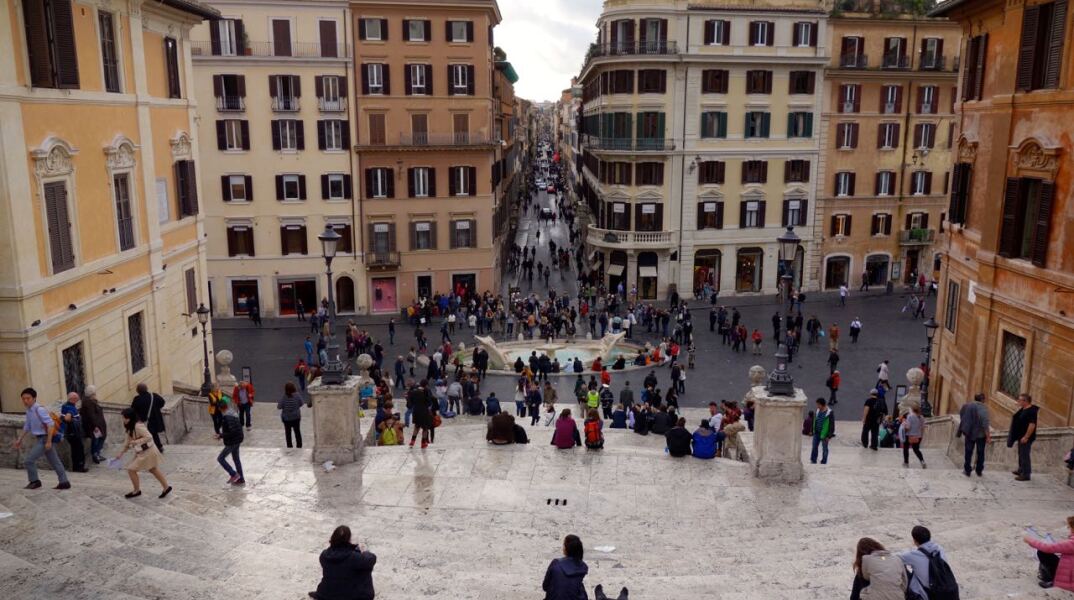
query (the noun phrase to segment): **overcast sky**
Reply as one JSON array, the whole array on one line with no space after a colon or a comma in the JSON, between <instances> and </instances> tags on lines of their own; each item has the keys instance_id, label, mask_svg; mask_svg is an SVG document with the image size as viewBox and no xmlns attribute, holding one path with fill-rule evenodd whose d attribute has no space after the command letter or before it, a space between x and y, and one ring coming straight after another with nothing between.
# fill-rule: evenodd
<instances>
[{"instance_id":1,"label":"overcast sky","mask_svg":"<svg viewBox=\"0 0 1074 600\"><path fill-rule=\"evenodd\" d=\"M495 41L506 53L519 77L515 93L526 99L537 101L558 99L562 90L569 87L570 78L578 74L589 44L595 41L596 29L595 24L601 10L602 0L498 0L503 22L495 30Z\"/></svg>"}]
</instances>

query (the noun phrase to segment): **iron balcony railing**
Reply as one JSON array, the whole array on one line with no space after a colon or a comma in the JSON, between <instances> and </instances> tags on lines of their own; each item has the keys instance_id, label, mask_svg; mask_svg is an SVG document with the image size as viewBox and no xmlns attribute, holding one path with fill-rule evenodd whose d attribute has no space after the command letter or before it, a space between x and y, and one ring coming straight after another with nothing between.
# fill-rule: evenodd
<instances>
[{"instance_id":1,"label":"iron balcony railing","mask_svg":"<svg viewBox=\"0 0 1074 600\"><path fill-rule=\"evenodd\" d=\"M679 54L677 42L664 40L645 41L620 41L597 44L591 44L585 58L583 69L588 66L593 59L601 57L618 56L646 56L675 55Z\"/></svg>"},{"instance_id":2,"label":"iron balcony railing","mask_svg":"<svg viewBox=\"0 0 1074 600\"><path fill-rule=\"evenodd\" d=\"M884 69L910 69L910 60L909 56L905 55L887 54L883 55L881 67Z\"/></svg>"},{"instance_id":3,"label":"iron balcony railing","mask_svg":"<svg viewBox=\"0 0 1074 600\"><path fill-rule=\"evenodd\" d=\"M919 70L928 71L943 71L946 63L946 57L943 55L932 53L920 53L918 66Z\"/></svg>"},{"instance_id":4,"label":"iron balcony railing","mask_svg":"<svg viewBox=\"0 0 1074 600\"><path fill-rule=\"evenodd\" d=\"M396 251L373 251L365 253L365 263L368 267L389 268L398 267L400 264L400 253Z\"/></svg>"},{"instance_id":5,"label":"iron balcony railing","mask_svg":"<svg viewBox=\"0 0 1074 600\"><path fill-rule=\"evenodd\" d=\"M670 151L676 149L673 140L664 138L623 138L592 136L587 136L586 143L591 149L611 151Z\"/></svg>"},{"instance_id":6,"label":"iron balcony railing","mask_svg":"<svg viewBox=\"0 0 1074 600\"><path fill-rule=\"evenodd\" d=\"M867 68L868 64L868 57L864 54L842 54L840 57L840 62L839 64L841 68L854 68L858 69L863 68Z\"/></svg>"},{"instance_id":7,"label":"iron balcony railing","mask_svg":"<svg viewBox=\"0 0 1074 600\"><path fill-rule=\"evenodd\" d=\"M299 111L300 103L298 97L290 96L272 96L271 101L272 110L279 112L295 112Z\"/></svg>"},{"instance_id":8,"label":"iron balcony railing","mask_svg":"<svg viewBox=\"0 0 1074 600\"><path fill-rule=\"evenodd\" d=\"M347 110L347 99L342 97L334 99L327 99L322 97L317 99L320 111L325 112L342 112Z\"/></svg>"},{"instance_id":9,"label":"iron balcony railing","mask_svg":"<svg viewBox=\"0 0 1074 600\"><path fill-rule=\"evenodd\" d=\"M230 57L270 57L313 58L350 58L350 45L341 43L333 44L324 44L317 42L293 42L289 44L282 41L274 42L247 42L239 47L229 48L225 46L214 48L211 41L193 41L191 45L191 54L195 57L207 57L211 56Z\"/></svg>"},{"instance_id":10,"label":"iron balcony railing","mask_svg":"<svg viewBox=\"0 0 1074 600\"><path fill-rule=\"evenodd\" d=\"M240 96L232 96L227 95L216 97L216 107L219 112L240 112L245 110L245 99Z\"/></svg>"},{"instance_id":11,"label":"iron balcony railing","mask_svg":"<svg viewBox=\"0 0 1074 600\"><path fill-rule=\"evenodd\" d=\"M399 137L399 144L405 146L454 146L487 145L494 142L485 132L456 132L454 133L401 133Z\"/></svg>"},{"instance_id":12,"label":"iron balcony railing","mask_svg":"<svg viewBox=\"0 0 1074 600\"><path fill-rule=\"evenodd\" d=\"M904 230L900 232L899 239L899 243L903 245L927 245L934 242L936 230L932 229L919 229Z\"/></svg>"}]
</instances>

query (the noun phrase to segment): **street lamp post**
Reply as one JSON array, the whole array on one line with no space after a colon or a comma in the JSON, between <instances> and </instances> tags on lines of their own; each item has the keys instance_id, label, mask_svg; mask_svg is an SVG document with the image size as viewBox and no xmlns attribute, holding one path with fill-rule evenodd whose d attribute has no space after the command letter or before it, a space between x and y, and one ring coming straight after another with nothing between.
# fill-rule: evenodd
<instances>
[{"instance_id":1,"label":"street lamp post","mask_svg":"<svg viewBox=\"0 0 1074 600\"><path fill-rule=\"evenodd\" d=\"M345 368L339 356L339 347L334 338L334 330L336 315L332 277L331 264L335 256L341 236L331 225L326 225L325 229L318 237L322 244L323 256L326 266L328 307L328 324L326 353L328 362L322 367L321 384L332 385L338 385L343 383L345 378Z\"/></svg>"},{"instance_id":2,"label":"street lamp post","mask_svg":"<svg viewBox=\"0 0 1074 600\"><path fill-rule=\"evenodd\" d=\"M784 304L789 304L791 296L791 289L794 278L793 271L793 260L800 242L800 238L793 232L793 226L788 226L783 234L777 238L779 255L779 262L782 272L780 279L781 283L781 299ZM781 333L789 330L789 324L785 323ZM777 338L777 343L781 342Z\"/></svg>"},{"instance_id":3,"label":"street lamp post","mask_svg":"<svg viewBox=\"0 0 1074 600\"><path fill-rule=\"evenodd\" d=\"M788 362L789 356L787 347L784 341L777 339L778 349L775 357L777 362L775 370L769 375L767 390L771 395L790 396L795 396L793 377L788 370ZM792 226L788 226L785 233L778 238L779 248L779 261L783 267L784 273L781 278L783 290L781 297L784 302L789 301L789 290L793 277L787 264L788 256L793 257L801 240L794 232ZM788 324L783 324L785 330Z\"/></svg>"},{"instance_id":4,"label":"street lamp post","mask_svg":"<svg viewBox=\"0 0 1074 600\"><path fill-rule=\"evenodd\" d=\"M923 350L926 354L926 370L922 386L922 413L924 417L932 417L932 407L929 400L929 387L931 376L931 352L933 339L940 325L933 318L929 318L924 324L926 331L927 345Z\"/></svg>"},{"instance_id":5,"label":"street lamp post","mask_svg":"<svg viewBox=\"0 0 1074 600\"><path fill-rule=\"evenodd\" d=\"M211 390L212 385L208 351L207 346L207 323L209 319L210 310L201 302L195 312L202 329L203 339L203 358L204 364L203 381L200 392L202 397L207 397Z\"/></svg>"}]
</instances>

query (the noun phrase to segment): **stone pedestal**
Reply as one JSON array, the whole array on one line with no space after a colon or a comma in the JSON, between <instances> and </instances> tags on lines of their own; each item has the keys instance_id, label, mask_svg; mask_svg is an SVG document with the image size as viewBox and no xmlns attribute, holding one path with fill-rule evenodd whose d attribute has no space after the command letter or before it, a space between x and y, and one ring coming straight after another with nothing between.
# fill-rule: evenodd
<instances>
[{"instance_id":1,"label":"stone pedestal","mask_svg":"<svg viewBox=\"0 0 1074 600\"><path fill-rule=\"evenodd\" d=\"M222 391L229 395L237 382L236 378L231 372L230 365L233 361L233 354L228 350L224 349L216 352L215 359L220 368L216 376L217 383Z\"/></svg>"},{"instance_id":2,"label":"stone pedestal","mask_svg":"<svg viewBox=\"0 0 1074 600\"><path fill-rule=\"evenodd\" d=\"M313 381L307 388L312 404L314 440L313 461L319 463L330 460L338 466L357 461L361 452L363 441L360 430L359 407L358 396L360 384L359 377L348 376L342 385L323 385L320 378Z\"/></svg>"},{"instance_id":3,"label":"stone pedestal","mask_svg":"<svg viewBox=\"0 0 1074 600\"><path fill-rule=\"evenodd\" d=\"M807 402L807 395L800 389L796 387L794 397L782 396L770 396L763 386L756 385L747 394L747 398L755 402L755 430L753 438L753 474L757 478L786 483L799 482L803 476L803 468L801 458L803 436L801 432L803 410Z\"/></svg>"}]
</instances>

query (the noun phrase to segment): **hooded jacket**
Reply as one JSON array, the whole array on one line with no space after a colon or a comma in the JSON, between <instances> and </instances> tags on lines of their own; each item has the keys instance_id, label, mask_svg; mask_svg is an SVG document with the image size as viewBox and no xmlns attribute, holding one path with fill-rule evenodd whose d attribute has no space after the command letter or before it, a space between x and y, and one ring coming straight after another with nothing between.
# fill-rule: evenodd
<instances>
[{"instance_id":1,"label":"hooded jacket","mask_svg":"<svg viewBox=\"0 0 1074 600\"><path fill-rule=\"evenodd\" d=\"M316 592L318 600L373 600L375 595L372 578L372 571L376 563L376 556L370 552L362 552L352 545L342 547L329 547L322 552L319 559L322 569L322 579L317 588Z\"/></svg>"},{"instance_id":2,"label":"hooded jacket","mask_svg":"<svg viewBox=\"0 0 1074 600\"><path fill-rule=\"evenodd\" d=\"M588 600L588 596L584 586L583 580L589 571L585 562L566 557L562 557L552 561L548 567L543 581L542 588L546 593L545 600Z\"/></svg>"}]
</instances>

